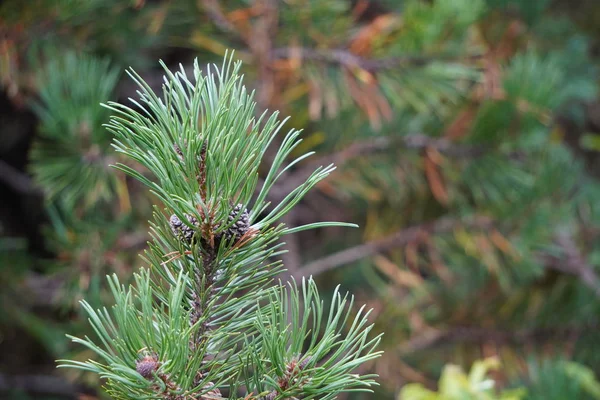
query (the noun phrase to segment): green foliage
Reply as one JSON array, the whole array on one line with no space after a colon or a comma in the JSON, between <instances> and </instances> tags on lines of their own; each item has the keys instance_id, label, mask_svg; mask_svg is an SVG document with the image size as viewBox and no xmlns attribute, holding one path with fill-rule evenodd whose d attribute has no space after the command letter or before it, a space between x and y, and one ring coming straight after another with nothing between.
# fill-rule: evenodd
<instances>
[{"instance_id":1,"label":"green foliage","mask_svg":"<svg viewBox=\"0 0 600 400\"><path fill-rule=\"evenodd\" d=\"M272 291L266 311L258 310L255 322L259 340L250 352L252 369L257 377L266 377L263 381L249 377L246 381L246 386L258 392L269 392L278 386L278 380L284 379L292 372L296 373L294 382L290 386L277 391L278 396L285 398L301 396L306 399L335 399L341 391L361 390L364 385L370 386L375 384L375 375L357 375L350 373L357 367L366 362L376 358L381 354L374 349L379 342L379 337L372 338L368 336L373 326L367 326L367 317L371 311L364 312L364 305L350 321L353 298L348 301L348 295L342 296L336 288L326 321L323 304L314 281L310 279L307 281L303 280L300 292L295 283L290 284L288 290L282 287ZM295 360L291 371L287 360ZM313 332L322 332L319 339ZM343 331L346 325L351 325L347 332ZM361 354L354 349L364 349Z\"/></svg>"},{"instance_id":2,"label":"green foliage","mask_svg":"<svg viewBox=\"0 0 600 400\"><path fill-rule=\"evenodd\" d=\"M523 0L485 0L491 10L497 9L508 12L515 11L521 15L527 22L532 23L541 17L542 13L550 5L550 0L537 0L533 1Z\"/></svg>"},{"instance_id":3,"label":"green foliage","mask_svg":"<svg viewBox=\"0 0 600 400\"><path fill-rule=\"evenodd\" d=\"M526 399L530 400L575 398L580 399L596 399L600 398L600 383L591 369L579 363L562 360L553 360L549 359L541 362L533 362L529 364L529 373L531 382L529 392Z\"/></svg>"},{"instance_id":4,"label":"green foliage","mask_svg":"<svg viewBox=\"0 0 600 400\"><path fill-rule=\"evenodd\" d=\"M109 201L113 198L117 179L115 175L108 170L107 151L110 147L111 136L101 127L107 117L107 111L91 105L107 101L111 97L119 77L118 69L111 66L109 60L101 60L88 56L78 56L73 53L58 55L44 65L38 76L42 88L39 101L33 107L40 119L40 136L31 153L32 171L38 183L44 187L48 201L58 202L68 209L81 205L88 209L100 200Z\"/></svg>"},{"instance_id":5,"label":"green foliage","mask_svg":"<svg viewBox=\"0 0 600 400\"><path fill-rule=\"evenodd\" d=\"M400 400L518 400L525 399L526 391L522 389L511 390L507 390L500 393L496 392L494 380L488 377L488 371L496 369L500 366L498 359L492 358L474 362L468 375L464 373L460 367L455 365L448 365L444 367L439 383L439 391L435 392L427 389L420 384L409 384L404 386L398 398Z\"/></svg>"},{"instance_id":6,"label":"green foliage","mask_svg":"<svg viewBox=\"0 0 600 400\"><path fill-rule=\"evenodd\" d=\"M277 119L277 113L255 119L252 95L247 93L238 73L240 65L227 58L221 68L202 76L198 63L194 64L194 81L190 81L183 70L173 73L165 67L164 97L158 97L134 71L129 72L140 88L140 101L133 101L135 109L111 102L107 105L114 113L107 127L116 135L115 148L147 168L157 179L152 181L129 165L117 164L119 168L146 184L162 202L167 215L174 214L193 232L190 238L179 235L176 226L157 208L154 216L152 242L145 258L150 267L135 274L135 285L125 289L115 275L108 279L116 303L111 310L94 308L84 301L83 305L98 339L72 339L97 353L101 361L62 360L60 364L97 373L107 381L107 391L115 399L154 398L159 399L220 397L220 390L228 389L233 398L246 382L244 398L256 398L271 393L271 398L282 399L296 394L308 398L335 398L339 392L349 390L365 391L374 383L373 376L350 374L357 366L380 355L375 349L380 337L368 338L371 327L360 310L346 333L341 331L348 322L351 306L338 293L318 341L324 311L312 279L302 285L302 302L296 285L289 286L289 292L270 287L271 279L280 269L279 263L268 260L280 251L279 238L286 233L342 223L319 223L291 228L273 223L291 209L307 191L331 172L332 167L319 168L301 184L268 210L267 195L273 185L288 168L309 154L284 165L284 160L299 143L298 131L291 130L283 140L272 162L267 165L269 172L254 202L250 204L258 179L258 169L269 145L282 125ZM240 209L251 208L243 233L227 237L227 232L242 219L232 214L235 203Z\"/></svg>"},{"instance_id":7,"label":"green foliage","mask_svg":"<svg viewBox=\"0 0 600 400\"><path fill-rule=\"evenodd\" d=\"M48 248L61 255L62 262L52 262L48 267L58 276L68 277L56 296L58 308L63 312L69 312L81 298L81 293L85 292L89 301L98 306L104 293L103 277L109 272L120 270L134 259L134 254L129 253L119 245L122 234L135 232L138 227L132 221L131 202L143 204L141 197L130 198L129 188L122 175L115 174L108 165L117 161L111 147L112 135L102 126L108 118L109 112L98 105L109 100L113 94L121 72L107 60L88 55L56 50L45 55L52 58L38 71L37 79L42 88L38 100L31 105L40 121L40 133L33 145L30 155L30 167L36 183L44 191L48 221L46 228ZM115 204L116 197L120 203Z\"/></svg>"},{"instance_id":8,"label":"green foliage","mask_svg":"<svg viewBox=\"0 0 600 400\"><path fill-rule=\"evenodd\" d=\"M300 44L305 45L315 45L319 47L332 46L336 46L344 42L346 31L352 28L352 19L349 17L350 5L347 1L339 0L322 1L316 0L294 0L283 3L281 26L282 33L279 37L284 38L295 36ZM295 30L296 26L304 26L303 30ZM319 32L328 32L328 35L320 35ZM279 43L284 45L287 43Z\"/></svg>"},{"instance_id":9,"label":"green foliage","mask_svg":"<svg viewBox=\"0 0 600 400\"><path fill-rule=\"evenodd\" d=\"M157 359L159 377L189 384L187 370L205 364L215 371L197 380L227 394L237 385L265 398L297 396L335 376L349 389L370 388L377 393L349 393L351 399L393 398L406 382L419 381L432 388L444 364L466 364L495 352L503 362L493 389L465 385L465 374L448 366L438 393L408 385L426 397L440 398L446 386L458 386L471 396L500 397L506 380L528 389L525 398L594 398L594 372L600 368L597 334L600 285L598 150L598 33L600 7L593 2L510 0L333 0L31 1L6 1L1 4L0 82L15 110L33 103L40 122L29 169L47 196L45 243L55 255L48 261L27 254L27 243L17 251L4 250L2 277L9 287L1 292L3 328L13 324L28 333L51 354L64 354L66 342L56 339L65 327L78 338L89 336L110 359L85 365L93 350L78 345L64 357L83 362L80 366L112 377L112 389L141 397L158 389L135 373L138 362ZM310 274L330 294L339 281L372 309L376 324L361 331L367 343L383 331L385 354L362 365L359 381L345 369L321 370L328 356L309 367L298 368L334 336L351 332L353 317L333 327L303 318L305 314L357 312L359 308L348 299L341 312L338 295L317 297L312 280L270 289L270 279L284 276L280 255L296 279ZM218 299L203 294L199 303L215 310L216 320L197 320L215 330L202 359L186 359L184 347L175 352L146 322L143 299L152 298L152 311L163 328L169 317L170 287L183 290L183 310L172 330L189 342L193 290L207 293L206 285L224 290ZM110 319L131 322L134 336L107 349L79 319L75 303L84 296L99 328L109 323L97 308L112 301L112 290L119 296L132 296ZM149 267L138 274L136 286L127 287L137 251L145 244L148 218L154 237L143 257ZM244 65L227 64L209 74L197 74L198 68L220 58L232 47ZM361 230L307 230L328 219L360 221ZM218 261L214 281L198 285L197 268L215 256ZM29 282L57 286L42 310ZM128 80L119 81L114 65L132 65L131 76L141 85L139 97ZM12 124L6 123L0 147L2 160L11 158ZM275 135L284 125L267 108L292 116L287 124L303 129L303 142L296 130ZM69 369L67 378L97 386L97 375ZM148 195L138 180L105 170L111 163L147 184L153 194ZM85 120L93 121L87 143L79 128ZM236 234L245 223L253 229L239 244ZM369 382L375 372L382 387L351 385ZM243 73L259 105L235 75ZM137 98L129 108L107 100ZM527 362L547 358L549 349L558 357L539 364ZM338 357L352 367L352 350ZM163 79L157 58L171 68ZM304 157L316 149L323 158L317 161ZM57 48L56 52L39 58L39 49ZM108 150L114 133L119 154ZM181 222L174 234L169 222L172 217ZM313 268L323 262L336 264L329 269ZM288 307L272 309L271 299ZM110 112L109 133L99 124L107 121ZM213 166L199 175L199 165ZM147 284L152 295L139 292ZM237 335L223 335L231 327Z\"/></svg>"},{"instance_id":10,"label":"green foliage","mask_svg":"<svg viewBox=\"0 0 600 400\"><path fill-rule=\"evenodd\" d=\"M395 48L409 54L451 53L460 51L459 43L465 43L465 36L471 26L482 14L485 9L484 0L459 0L455 1L449 0L439 0L431 3L416 1L407 1L403 11L405 24L401 29L398 41L394 44Z\"/></svg>"},{"instance_id":11,"label":"green foliage","mask_svg":"<svg viewBox=\"0 0 600 400\"><path fill-rule=\"evenodd\" d=\"M586 393L587 392L593 399L600 399L600 382L596 377L594 371L587 367L583 365L573 362L566 362L564 367L566 375L579 383Z\"/></svg>"},{"instance_id":12,"label":"green foliage","mask_svg":"<svg viewBox=\"0 0 600 400\"><path fill-rule=\"evenodd\" d=\"M144 91L140 103L134 102L141 108L142 114L117 103L108 104L117 115L107 127L117 136L116 150L126 154L150 170L159 181L151 181L133 168L123 164L117 164L120 169L147 185L181 220L185 220L184 214L189 213L204 223L214 220L221 221L228 215L232 204L248 205L258 183L258 169L268 146L284 123L277 122L277 112L266 118L266 111L258 120L254 119L254 103L237 75L240 65L225 65L223 70L203 78L196 62L193 84L188 80L183 69L175 74L167 72L168 80L165 85L165 100L159 99L137 75L132 76ZM299 132L292 129L284 139L250 213L252 223L267 207L266 196L273 185L286 170L310 154L298 158L282 168L284 160L297 145ZM332 171L332 166L318 168L307 180L286 197L255 225L255 229L268 231L270 225L293 207L308 190ZM198 168L199 156L209 165L229 166L207 169L202 180L189 180ZM220 234L230 227L231 223L218 226L215 234ZM181 149L180 156L175 148Z\"/></svg>"}]
</instances>

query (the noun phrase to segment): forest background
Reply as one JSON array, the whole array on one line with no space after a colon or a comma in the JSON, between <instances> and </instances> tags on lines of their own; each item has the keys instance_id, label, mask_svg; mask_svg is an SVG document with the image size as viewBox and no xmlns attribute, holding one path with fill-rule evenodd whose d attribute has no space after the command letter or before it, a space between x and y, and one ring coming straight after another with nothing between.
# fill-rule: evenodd
<instances>
[{"instance_id":1,"label":"forest background","mask_svg":"<svg viewBox=\"0 0 600 400\"><path fill-rule=\"evenodd\" d=\"M153 199L142 186L107 166L122 160L110 146L112 138L104 127L109 113L98 104L111 100L123 102L137 94L123 71L130 65L157 91L163 81L159 58L172 68L220 62L228 48L242 61L246 84L255 91L259 110L278 110L291 117L286 126L303 129L303 142L295 151L318 153L291 169L273 193L275 201L302 182L315 166L335 163L339 167L330 179L320 183L283 221L291 227L323 220L356 221L360 229L330 228L286 236L285 278L313 275L325 292L339 284L374 310L375 333L384 332L381 358L360 368L381 375L375 395L355 394L346 398L411 399L600 399L600 181L600 100L598 91L600 60L600 3L593 0L80 0L4 0L0 12L0 397L15 399L102 398L100 383L93 375L55 369L55 358L87 359L91 354L72 346L65 334L87 335L89 329L78 303L83 297L96 307L110 302L105 275L115 273L124 281L142 264L137 255L146 245Z\"/></svg>"}]
</instances>

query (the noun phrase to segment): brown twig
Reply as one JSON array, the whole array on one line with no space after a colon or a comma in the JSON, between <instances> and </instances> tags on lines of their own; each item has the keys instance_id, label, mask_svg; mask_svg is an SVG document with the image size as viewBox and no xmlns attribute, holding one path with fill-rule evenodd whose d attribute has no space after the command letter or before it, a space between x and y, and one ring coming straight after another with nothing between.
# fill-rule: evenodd
<instances>
[{"instance_id":1,"label":"brown twig","mask_svg":"<svg viewBox=\"0 0 600 400\"><path fill-rule=\"evenodd\" d=\"M522 344L531 341L538 342L553 339L570 337L574 334L576 334L597 329L597 323L591 323L584 326L572 326L531 328L515 330L501 329L494 329L478 327L451 327L444 331L433 331L429 334L420 334L399 345L398 349L401 355L404 355L433 348L439 346L450 343L461 342L473 342L477 343L486 342L490 342L498 344Z\"/></svg>"},{"instance_id":2,"label":"brown twig","mask_svg":"<svg viewBox=\"0 0 600 400\"><path fill-rule=\"evenodd\" d=\"M489 218L483 217L476 217L469 220L456 219L450 218L442 218L438 220L403 229L385 238L365 243L333 254L310 263L301 268L297 276L295 277L317 275L325 272L364 258L405 245L410 242L416 240L422 233L435 234L447 233L461 226L468 226L474 228L485 228L491 226L492 222Z\"/></svg>"},{"instance_id":3,"label":"brown twig","mask_svg":"<svg viewBox=\"0 0 600 400\"><path fill-rule=\"evenodd\" d=\"M332 154L318 158L295 171L285 179L284 183L274 186L272 190L272 198L276 200L285 197L289 192L303 183L317 167L332 164L339 166L343 165L357 157L378 153L393 148L402 148L416 150L432 149L449 156L459 158L466 157L473 158L482 156L491 150L483 146L463 145L454 143L444 138L435 138L419 133L415 133L398 138L382 137L356 142L341 150ZM516 158L520 155L516 153L511 153L507 157Z\"/></svg>"},{"instance_id":4,"label":"brown twig","mask_svg":"<svg viewBox=\"0 0 600 400\"><path fill-rule=\"evenodd\" d=\"M143 248L147 243L150 239L149 235L144 233L137 233L133 234L125 234L118 238L115 246L119 251L128 250Z\"/></svg>"},{"instance_id":5,"label":"brown twig","mask_svg":"<svg viewBox=\"0 0 600 400\"><path fill-rule=\"evenodd\" d=\"M341 165L348 161L361 155L366 155L382 151L390 146L390 139L386 137L381 137L375 139L355 143L342 150L327 156L321 157L307 164L285 177L285 180L281 180L279 184L274 185L270 192L270 197L275 203L281 200L291 191L302 184L314 171L316 167L332 164Z\"/></svg>"},{"instance_id":6,"label":"brown twig","mask_svg":"<svg viewBox=\"0 0 600 400\"><path fill-rule=\"evenodd\" d=\"M563 273L575 276L586 286L593 291L596 296L600 298L600 279L595 272L593 267L589 265L585 258L577 247L572 237L565 235L560 235L556 241L560 247L565 257L559 257L544 255L539 256L546 268L552 269Z\"/></svg>"},{"instance_id":7,"label":"brown twig","mask_svg":"<svg viewBox=\"0 0 600 400\"><path fill-rule=\"evenodd\" d=\"M238 33L235 27L229 20L221 8L218 0L201 0L201 4L213 23L220 29L225 32L230 33Z\"/></svg>"},{"instance_id":8,"label":"brown twig","mask_svg":"<svg viewBox=\"0 0 600 400\"><path fill-rule=\"evenodd\" d=\"M422 66L437 61L458 61L478 59L483 57L483 54L476 54L463 56L449 55L425 56L407 56L393 57L381 59L369 59L358 56L346 50L340 49L327 49L321 50L306 48L299 48L288 47L274 49L271 56L275 59L299 58L302 60L308 60L331 64L341 65L349 68L356 67L372 72L376 72L380 70L392 69L403 65Z\"/></svg>"},{"instance_id":9,"label":"brown twig","mask_svg":"<svg viewBox=\"0 0 600 400\"><path fill-rule=\"evenodd\" d=\"M374 153L391 148L402 148L416 150L432 149L449 156L456 157L478 157L487 153L490 149L483 146L465 145L454 143L444 138L437 138L419 133L414 133L397 138L381 137L354 143L342 150L314 161L309 169L313 169L315 165L342 164L355 157Z\"/></svg>"},{"instance_id":10,"label":"brown twig","mask_svg":"<svg viewBox=\"0 0 600 400\"><path fill-rule=\"evenodd\" d=\"M41 194L42 190L35 185L30 177L15 168L4 161L0 159L0 180L6 184L18 193L25 194Z\"/></svg>"},{"instance_id":11,"label":"brown twig","mask_svg":"<svg viewBox=\"0 0 600 400\"><path fill-rule=\"evenodd\" d=\"M273 95L277 89L274 72L271 67L273 41L277 34L279 15L278 1L274 0L258 0L254 3L261 11L260 15L256 20L252 28L252 39L247 41L253 55L258 70L257 93L256 97L259 111L261 112L270 108Z\"/></svg>"},{"instance_id":12,"label":"brown twig","mask_svg":"<svg viewBox=\"0 0 600 400\"><path fill-rule=\"evenodd\" d=\"M11 394L17 397L17 392L24 393L35 396L52 396L65 399L74 399L79 398L84 393L91 395L95 392L90 388L79 385L74 385L59 377L48 375L14 375L0 374L0 398L5 398L4 395Z\"/></svg>"}]
</instances>

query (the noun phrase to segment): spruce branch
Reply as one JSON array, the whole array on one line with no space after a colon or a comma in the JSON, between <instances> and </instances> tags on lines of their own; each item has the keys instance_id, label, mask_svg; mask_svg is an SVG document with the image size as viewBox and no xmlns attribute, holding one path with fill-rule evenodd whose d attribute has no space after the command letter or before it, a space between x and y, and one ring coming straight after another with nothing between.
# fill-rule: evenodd
<instances>
[{"instance_id":1,"label":"spruce branch","mask_svg":"<svg viewBox=\"0 0 600 400\"><path fill-rule=\"evenodd\" d=\"M240 64L227 56L221 68L210 69L203 76L196 61L192 80L182 68L173 74L165 65L163 96L159 98L133 69L127 72L140 88L133 108L111 102L105 106L114 113L106 127L115 135L114 148L147 168L149 175L120 162L116 167L147 185L162 204L155 207L149 246L143 257L148 266L134 275L134 284L125 288L114 275L108 278L115 304L111 309L94 310L87 301L82 303L97 338L71 338L99 355L100 361L59 360L60 365L95 372L105 379L108 393L116 399L141 399L189 400L236 398L241 390L245 398L270 397L280 399L292 397L332 399L342 391L365 390L374 383L374 376L353 374L355 367L380 355L375 349L380 339L369 335L372 327L363 308L351 319L352 301L335 291L333 307L325 324L323 306L314 283L311 279L298 288L293 282L287 289L272 286L272 279L283 267L274 257L283 252L281 236L302 230L336 225L355 226L347 223L323 222L293 228L277 222L291 210L309 190L333 170L333 166L319 167L277 203L269 207L269 192L288 169L311 154L303 155L286 164L286 159L300 142L298 131L292 130L285 136L273 160L269 160L268 172L261 189L257 190L259 170L267 149L282 126L276 112L255 117L253 95L246 91L239 74Z\"/></svg>"}]
</instances>

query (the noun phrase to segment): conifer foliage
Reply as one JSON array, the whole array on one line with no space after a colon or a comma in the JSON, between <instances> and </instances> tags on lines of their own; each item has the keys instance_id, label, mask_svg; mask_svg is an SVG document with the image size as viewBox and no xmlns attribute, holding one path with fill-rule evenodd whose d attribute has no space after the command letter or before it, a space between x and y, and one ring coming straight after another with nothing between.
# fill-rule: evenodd
<instances>
[{"instance_id":1,"label":"conifer foliage","mask_svg":"<svg viewBox=\"0 0 600 400\"><path fill-rule=\"evenodd\" d=\"M183 69L172 73L166 66L162 96L157 95L133 70L127 71L139 87L139 100L132 100L133 108L111 101L105 106L113 113L107 126L115 136L114 148L145 168L120 162L116 167L147 185L162 204L155 208L149 247L143 256L148 266L135 274L133 286L125 287L114 274L108 278L115 304L111 309L96 309L82 301L97 338L71 338L99 355L99 361L60 360L60 365L96 372L106 381L107 392L115 399L214 399L221 398L268 399L310 398L333 399L342 391L354 390L365 391L375 383L373 375L354 375L354 368L378 356L379 336L368 335L372 328L364 308L354 315L352 299L336 290L327 313L312 278L275 286L273 279L283 266L272 258L283 251L280 237L297 231L333 225L353 226L345 223L317 223L292 228L276 222L301 200L305 193L335 169L332 165L318 168L277 204L268 203L266 194L288 168L311 154L303 155L286 164L286 159L299 143L299 131L289 130L272 160L264 161L267 149L283 126L276 113L264 112L256 118L252 92L248 93L239 74L240 63L227 56L221 68L201 70L196 61L191 79ZM263 166L269 171L259 191L258 169Z\"/></svg>"},{"instance_id":2,"label":"conifer foliage","mask_svg":"<svg viewBox=\"0 0 600 400\"><path fill-rule=\"evenodd\" d=\"M225 397L302 398L334 396L338 390L369 389L372 377L357 378L349 373L379 374L374 393L339 393L339 400L396 399L404 400L518 397L522 399L600 399L600 337L596 334L600 321L600 111L599 88L600 2L581 0L49 0L39 1L5 0L0 8L0 178L0 224L0 394L75 398L81 387L55 391L76 382L93 395L104 381L114 397L148 398L165 396ZM22 371L55 379L60 383L35 392L36 380L21 377ZM284 133L278 116L263 112L268 108L292 116L288 124L304 131ZM356 221L362 228L303 229L326 226L323 220ZM241 67L228 58L221 68L206 70L205 64L222 60L229 48L244 62ZM368 344L382 331L381 358L357 366L375 353ZM36 235L24 231L34 214L45 216ZM146 268L133 277L139 266L137 254L146 247ZM372 331L362 317L361 303L371 308ZM25 384L5 389L1 383L13 375ZM334 289L338 284L356 295L356 304ZM129 66L136 70L132 80L119 73ZM291 276L296 280L273 287L275 280ZM70 343L64 332L71 334L88 347ZM55 371L56 358L73 367ZM36 207L30 202L33 193L46 201ZM320 298L310 277L328 294ZM84 298L92 325L78 302ZM43 257L29 251L35 247L47 250ZM155 60L162 59L171 71L162 69ZM97 309L116 301L115 309ZM305 157L314 149L320 158Z\"/></svg>"}]
</instances>

